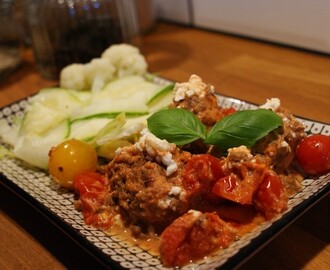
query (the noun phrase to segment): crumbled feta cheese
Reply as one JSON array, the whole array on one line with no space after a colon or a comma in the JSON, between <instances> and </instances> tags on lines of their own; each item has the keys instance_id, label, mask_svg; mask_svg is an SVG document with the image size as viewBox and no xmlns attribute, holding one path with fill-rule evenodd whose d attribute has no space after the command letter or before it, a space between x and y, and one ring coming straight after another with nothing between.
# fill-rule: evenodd
<instances>
[{"instance_id":1,"label":"crumbled feta cheese","mask_svg":"<svg viewBox=\"0 0 330 270\"><path fill-rule=\"evenodd\" d=\"M266 103L260 106L259 108L267 109L271 109L271 110L275 111L280 107L281 103L280 104L280 99L276 98L270 98L272 99L267 99Z\"/></svg>"},{"instance_id":2,"label":"crumbled feta cheese","mask_svg":"<svg viewBox=\"0 0 330 270\"><path fill-rule=\"evenodd\" d=\"M115 150L115 154L118 155L121 153L122 149L123 148L119 147Z\"/></svg>"},{"instance_id":3,"label":"crumbled feta cheese","mask_svg":"<svg viewBox=\"0 0 330 270\"><path fill-rule=\"evenodd\" d=\"M290 133L290 134L292 138L296 138L297 137L296 134L296 132L295 134L292 130Z\"/></svg>"},{"instance_id":4,"label":"crumbled feta cheese","mask_svg":"<svg viewBox=\"0 0 330 270\"><path fill-rule=\"evenodd\" d=\"M243 145L241 146L228 149L228 160L236 162L241 162L247 160L249 160L253 158L253 156L250 151L246 146Z\"/></svg>"},{"instance_id":5,"label":"crumbled feta cheese","mask_svg":"<svg viewBox=\"0 0 330 270\"><path fill-rule=\"evenodd\" d=\"M180 192L179 198L182 202L183 201L186 199L187 193L187 192L183 190Z\"/></svg>"},{"instance_id":6,"label":"crumbled feta cheese","mask_svg":"<svg viewBox=\"0 0 330 270\"><path fill-rule=\"evenodd\" d=\"M282 141L281 143L281 147L285 148L289 146L289 145L286 141Z\"/></svg>"},{"instance_id":7,"label":"crumbled feta cheese","mask_svg":"<svg viewBox=\"0 0 330 270\"><path fill-rule=\"evenodd\" d=\"M188 212L188 213L193 215L195 218L199 218L202 214L201 212L196 210L190 209Z\"/></svg>"},{"instance_id":8,"label":"crumbled feta cheese","mask_svg":"<svg viewBox=\"0 0 330 270\"><path fill-rule=\"evenodd\" d=\"M176 171L177 171L178 167L177 163L172 159L172 154L168 152L162 157L162 163L166 166L167 166L166 174L169 175L170 175Z\"/></svg>"},{"instance_id":9,"label":"crumbled feta cheese","mask_svg":"<svg viewBox=\"0 0 330 270\"><path fill-rule=\"evenodd\" d=\"M194 74L190 77L188 82L180 83L176 83L173 92L174 90L174 101L177 102L182 100L186 97L190 97L194 95L198 95L200 97L204 97L207 93L211 92L212 94L214 91L214 87L212 86L208 87L208 85L204 83L200 77Z\"/></svg>"},{"instance_id":10,"label":"crumbled feta cheese","mask_svg":"<svg viewBox=\"0 0 330 270\"><path fill-rule=\"evenodd\" d=\"M143 152L146 151L148 155L152 158L156 159L156 161L161 162L167 167L166 171L166 175L169 176L177 170L178 166L172 157L172 153L174 152L176 148L175 144L170 143L165 140L161 140L151 133L146 129L143 129L141 133L141 138L135 145L139 151Z\"/></svg>"},{"instance_id":11,"label":"crumbled feta cheese","mask_svg":"<svg viewBox=\"0 0 330 270\"><path fill-rule=\"evenodd\" d=\"M173 195L175 196L179 195L182 190L182 188L178 186L173 186L170 191L169 194L169 195Z\"/></svg>"},{"instance_id":12,"label":"crumbled feta cheese","mask_svg":"<svg viewBox=\"0 0 330 270\"><path fill-rule=\"evenodd\" d=\"M171 199L170 198L166 198L158 201L158 206L163 209L165 209L169 207L171 203Z\"/></svg>"}]
</instances>

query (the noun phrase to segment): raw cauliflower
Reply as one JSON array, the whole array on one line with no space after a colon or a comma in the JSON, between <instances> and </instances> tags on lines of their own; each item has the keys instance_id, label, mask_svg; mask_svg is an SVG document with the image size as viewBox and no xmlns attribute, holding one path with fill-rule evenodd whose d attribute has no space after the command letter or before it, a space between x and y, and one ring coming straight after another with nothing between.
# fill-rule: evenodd
<instances>
[{"instance_id":1,"label":"raw cauliflower","mask_svg":"<svg viewBox=\"0 0 330 270\"><path fill-rule=\"evenodd\" d=\"M89 88L93 91L98 91L102 89L106 84L108 82L114 79L115 75L116 68L108 61L106 59L98 58L97 59L93 59L91 62L86 64L85 67L85 74Z\"/></svg>"},{"instance_id":2,"label":"raw cauliflower","mask_svg":"<svg viewBox=\"0 0 330 270\"><path fill-rule=\"evenodd\" d=\"M131 45L127 44L122 44L118 45L114 45L109 48L105 50L101 56L103 59L107 59L110 63L116 67L116 74L118 78L133 75L142 75L146 73L147 69L147 63L144 58L140 53L139 49Z\"/></svg>"},{"instance_id":3,"label":"raw cauliflower","mask_svg":"<svg viewBox=\"0 0 330 270\"><path fill-rule=\"evenodd\" d=\"M78 64L74 63L63 68L60 74L60 86L64 88L72 89L77 90L87 90L87 82L85 74L85 65L83 64Z\"/></svg>"},{"instance_id":4,"label":"raw cauliflower","mask_svg":"<svg viewBox=\"0 0 330 270\"><path fill-rule=\"evenodd\" d=\"M147 63L143 55L141 55L139 49L129 44L120 44L116 45L113 45L104 51L100 58L96 58L85 64L71 64L61 70L60 77L60 87L76 90L87 90L98 91L102 89L106 84L114 79L134 75L144 75L147 71Z\"/></svg>"}]
</instances>

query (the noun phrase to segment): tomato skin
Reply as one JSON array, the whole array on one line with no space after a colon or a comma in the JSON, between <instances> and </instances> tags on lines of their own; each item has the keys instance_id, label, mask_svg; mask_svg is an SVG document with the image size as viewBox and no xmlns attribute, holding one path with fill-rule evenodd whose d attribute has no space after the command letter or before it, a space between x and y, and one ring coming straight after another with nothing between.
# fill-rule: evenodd
<instances>
[{"instance_id":1,"label":"tomato skin","mask_svg":"<svg viewBox=\"0 0 330 270\"><path fill-rule=\"evenodd\" d=\"M74 188L79 194L81 196L88 192L101 192L107 190L107 186L109 185L109 182L107 178L103 177L100 173L94 172L87 172L79 174L75 177L74 182Z\"/></svg>"},{"instance_id":2,"label":"tomato skin","mask_svg":"<svg viewBox=\"0 0 330 270\"><path fill-rule=\"evenodd\" d=\"M223 112L225 116L227 116L236 112L238 111L234 108L232 107L228 107L230 108L223 109Z\"/></svg>"},{"instance_id":3,"label":"tomato skin","mask_svg":"<svg viewBox=\"0 0 330 270\"><path fill-rule=\"evenodd\" d=\"M209 254L216 249L228 247L234 240L236 236L236 230L222 220L214 213L203 213L198 211L192 210L177 219L165 229L161 236L160 245L160 256L164 265L168 267L182 266L192 261L200 259Z\"/></svg>"},{"instance_id":4,"label":"tomato skin","mask_svg":"<svg viewBox=\"0 0 330 270\"><path fill-rule=\"evenodd\" d=\"M112 219L113 213L111 207L107 204L107 200L109 195L109 182L107 178L96 172L85 172L87 173L82 173L76 176L74 180L74 187L75 191L79 194L85 223L88 225L92 225L99 228L107 229L112 223Z\"/></svg>"},{"instance_id":5,"label":"tomato skin","mask_svg":"<svg viewBox=\"0 0 330 270\"><path fill-rule=\"evenodd\" d=\"M190 159L186 165L185 170L183 176L183 185L186 190L192 193L203 193L208 192L213 182L215 181L224 175L221 166L220 160L208 154L200 154L202 155L197 155Z\"/></svg>"},{"instance_id":6,"label":"tomato skin","mask_svg":"<svg viewBox=\"0 0 330 270\"><path fill-rule=\"evenodd\" d=\"M267 219L271 219L277 214L282 212L286 209L288 201L288 197L284 187L280 178L275 172L269 170L266 174L256 193L255 198L254 197L256 208L263 212Z\"/></svg>"},{"instance_id":7,"label":"tomato skin","mask_svg":"<svg viewBox=\"0 0 330 270\"><path fill-rule=\"evenodd\" d=\"M230 175L220 178L214 185L211 192L217 196L228 199L229 200L236 201L236 194L233 192L235 188L239 185L240 180L238 178L235 174L230 174Z\"/></svg>"},{"instance_id":8,"label":"tomato skin","mask_svg":"<svg viewBox=\"0 0 330 270\"><path fill-rule=\"evenodd\" d=\"M83 172L91 171L95 171L97 167L97 157L96 152L93 147L86 143L82 141L74 139L70 139L61 143L57 146L52 148L49 153L49 173L55 181L59 183L63 187L70 189L72 189L73 185L74 177L79 174Z\"/></svg>"},{"instance_id":9,"label":"tomato skin","mask_svg":"<svg viewBox=\"0 0 330 270\"><path fill-rule=\"evenodd\" d=\"M222 198L244 205L253 205L253 196L258 187L262 181L265 173L268 169L264 165L255 163L243 162L236 166L234 170L228 170L227 175L217 180L211 190L212 194L220 198Z\"/></svg>"},{"instance_id":10,"label":"tomato skin","mask_svg":"<svg viewBox=\"0 0 330 270\"><path fill-rule=\"evenodd\" d=\"M306 173L314 175L318 174L322 174L330 171L330 137L323 135L320 134L316 135L312 135L307 137L303 139L297 147L296 154L296 158L298 162L301 167Z\"/></svg>"}]
</instances>

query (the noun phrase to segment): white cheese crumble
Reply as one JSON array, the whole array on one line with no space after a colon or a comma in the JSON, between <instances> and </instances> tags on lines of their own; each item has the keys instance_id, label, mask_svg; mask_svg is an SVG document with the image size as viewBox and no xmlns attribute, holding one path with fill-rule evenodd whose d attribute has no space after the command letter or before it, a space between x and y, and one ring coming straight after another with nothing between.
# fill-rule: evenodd
<instances>
[{"instance_id":1,"label":"white cheese crumble","mask_svg":"<svg viewBox=\"0 0 330 270\"><path fill-rule=\"evenodd\" d=\"M166 209L170 207L172 202L174 198L172 197L176 197L180 199L178 200L184 200L186 196L186 192L179 186L173 186L169 192L168 193L168 197L166 197L158 201L158 206L163 209ZM172 209L175 210L175 208L176 207L172 206Z\"/></svg>"},{"instance_id":2,"label":"white cheese crumble","mask_svg":"<svg viewBox=\"0 0 330 270\"><path fill-rule=\"evenodd\" d=\"M172 200L173 199L167 198L163 199L158 201L158 206L163 209L165 209L169 208Z\"/></svg>"},{"instance_id":3,"label":"white cheese crumble","mask_svg":"<svg viewBox=\"0 0 330 270\"><path fill-rule=\"evenodd\" d=\"M182 187L177 186L173 186L168 194L169 196L173 196L177 197L182 201L186 199L186 195L187 195L186 191L181 188Z\"/></svg>"},{"instance_id":4,"label":"white cheese crumble","mask_svg":"<svg viewBox=\"0 0 330 270\"><path fill-rule=\"evenodd\" d=\"M202 212L192 209L190 209L187 213L194 215L193 216L193 217L198 218L202 215Z\"/></svg>"},{"instance_id":5,"label":"white cheese crumble","mask_svg":"<svg viewBox=\"0 0 330 270\"><path fill-rule=\"evenodd\" d=\"M158 162L162 162L167 168L166 171L166 175L168 176L175 172L178 168L178 166L172 157L172 153L176 150L176 145L168 142L169 141L159 139L154 135L147 130L149 129L143 129L141 132L141 137L139 141L135 145L139 151L143 152L146 151L149 156L154 159Z\"/></svg>"},{"instance_id":6,"label":"white cheese crumble","mask_svg":"<svg viewBox=\"0 0 330 270\"><path fill-rule=\"evenodd\" d=\"M170 191L169 194L169 195L173 195L176 196L180 194L182 190L182 188L178 186L173 186Z\"/></svg>"},{"instance_id":7,"label":"white cheese crumble","mask_svg":"<svg viewBox=\"0 0 330 270\"><path fill-rule=\"evenodd\" d=\"M282 141L281 143L281 147L286 148L290 147L289 146L289 145L286 141Z\"/></svg>"},{"instance_id":8,"label":"white cheese crumble","mask_svg":"<svg viewBox=\"0 0 330 270\"><path fill-rule=\"evenodd\" d=\"M276 98L270 98L272 99L267 99L266 103L260 106L259 108L267 109L271 109L271 110L275 111L280 107L281 103L280 104L280 99Z\"/></svg>"},{"instance_id":9,"label":"white cheese crumble","mask_svg":"<svg viewBox=\"0 0 330 270\"><path fill-rule=\"evenodd\" d=\"M176 83L173 92L174 90L174 101L177 102L183 100L187 97L190 97L194 95L197 95L202 98L203 97L209 92L214 93L214 87L212 86L208 87L208 85L204 83L200 77L194 74L192 75L191 75L188 82L178 83Z\"/></svg>"},{"instance_id":10,"label":"white cheese crumble","mask_svg":"<svg viewBox=\"0 0 330 270\"><path fill-rule=\"evenodd\" d=\"M228 160L236 162L242 162L248 160L250 160L254 157L253 156L250 151L246 146L242 145L243 146L235 147L228 149Z\"/></svg>"}]
</instances>

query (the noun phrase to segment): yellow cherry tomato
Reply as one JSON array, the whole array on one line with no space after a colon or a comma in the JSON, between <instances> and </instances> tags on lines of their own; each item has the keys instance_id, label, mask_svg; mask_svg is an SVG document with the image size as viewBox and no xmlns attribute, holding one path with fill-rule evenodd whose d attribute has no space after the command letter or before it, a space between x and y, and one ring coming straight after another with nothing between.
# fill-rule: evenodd
<instances>
[{"instance_id":1,"label":"yellow cherry tomato","mask_svg":"<svg viewBox=\"0 0 330 270\"><path fill-rule=\"evenodd\" d=\"M97 167L97 156L96 152L92 146L82 141L75 139L70 139L61 143L57 146L52 148L49 153L49 173L53 179L57 182L63 187L70 189L74 188L73 187L73 182L76 175L86 172L95 171Z\"/></svg>"}]
</instances>

